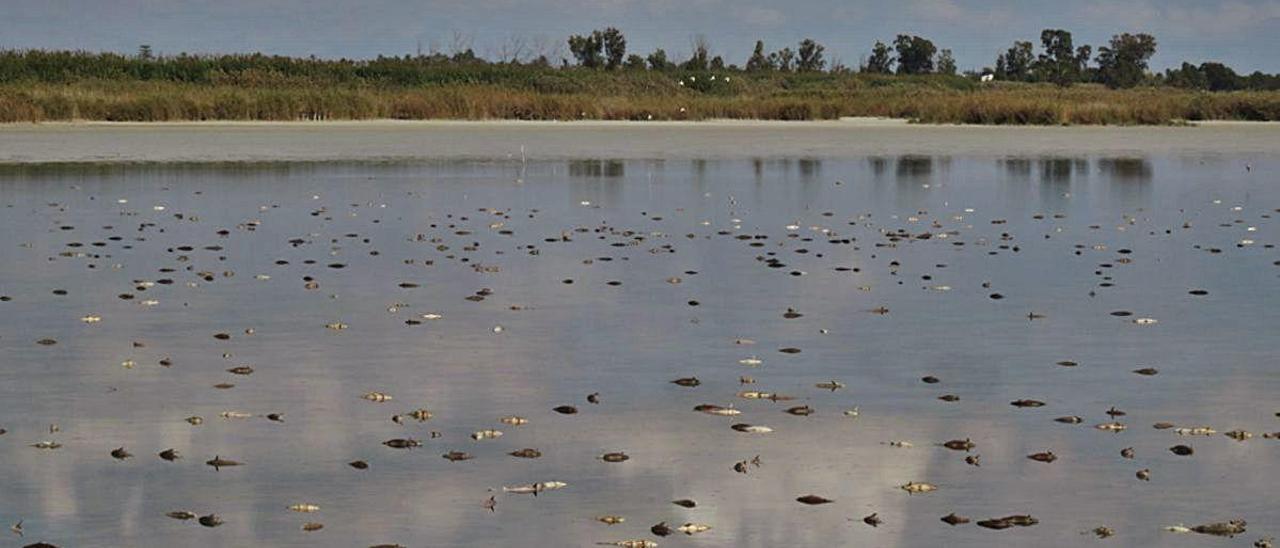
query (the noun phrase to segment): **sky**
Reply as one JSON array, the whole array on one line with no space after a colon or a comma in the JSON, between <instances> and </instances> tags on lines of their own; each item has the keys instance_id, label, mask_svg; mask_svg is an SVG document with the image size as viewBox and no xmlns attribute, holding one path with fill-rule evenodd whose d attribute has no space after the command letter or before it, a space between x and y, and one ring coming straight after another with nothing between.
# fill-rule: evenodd
<instances>
[{"instance_id":1,"label":"sky","mask_svg":"<svg viewBox=\"0 0 1280 548\"><path fill-rule=\"evenodd\" d=\"M627 37L629 53L645 54L660 46L674 59L687 58L693 37L703 35L727 63L744 64L758 38L771 50L791 46L809 36L826 46L827 57L855 67L877 39L889 43L897 33L918 34L952 50L961 70L992 66L996 55L1018 39L1037 43L1041 28L1063 28L1073 32L1077 44L1103 45L1114 33L1145 32L1156 36L1159 48L1150 65L1158 70L1185 62L1222 61L1242 72L1280 72L1280 0L1228 0L1221 2L1178 0L901 0L893 2L849 0L463 0L0 0L0 49L75 49L132 52L145 43L161 54L255 52L300 56L361 58L438 51L469 45L479 54L493 58L521 41L529 51L567 56L565 37L608 26L619 27Z\"/></svg>"}]
</instances>

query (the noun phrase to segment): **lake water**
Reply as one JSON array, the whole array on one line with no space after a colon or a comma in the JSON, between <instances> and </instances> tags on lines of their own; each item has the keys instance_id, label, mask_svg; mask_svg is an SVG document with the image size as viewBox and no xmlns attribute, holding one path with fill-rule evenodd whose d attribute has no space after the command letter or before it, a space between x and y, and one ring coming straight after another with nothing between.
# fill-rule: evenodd
<instances>
[{"instance_id":1,"label":"lake water","mask_svg":"<svg viewBox=\"0 0 1280 548\"><path fill-rule=\"evenodd\" d=\"M370 546L582 546L645 538L665 546L913 546L1242 545L1280 533L1276 485L1280 423L1278 351L1280 159L1225 150L1219 153L1016 155L944 154L633 159L482 160L233 164L9 165L0 173L0 411L0 520L23 521L23 544L42 540L62 546ZM1165 526L1247 519L1249 532L1233 540L1164 531ZM990 531L976 521L1015 514L1035 515L1038 525ZM501 492L503 487L555 480L569 485L534 496ZM656 537L650 526L710 524L703 534ZM165 517L176 509L221 516L220 528ZM1112 406L1126 411L1119 434L1096 429ZM1181 436L1152 424L1215 427L1212 436ZM733 405L742 415L724 418L692 411L699 404ZM790 401L744 400L744 389L794 396ZM419 449L392 449L381 443L394 437L422 440ZM428 422L390 420L419 407L431 410ZM968 454L936 445L967 437L977 445ZM912 495L899 488L909 482L929 482L937 491ZM950 527L938 519L953 511L976 522ZM216 455L244 463L218 470L203 463ZM735 432L735 423L770 426L772 433ZM795 502L809 493L835 501L815 507ZM1241 443L1222 434L1239 427L1257 436ZM506 453L536 447L542 458L521 460ZM473 431L502 430L500 438L473 441ZM454 463L440 456L456 449L475 457ZM1090 529L1113 528L1116 537L1098 542ZM783 412L803 404L817 411L807 418ZM1010 406L1019 398L1044 401L1039 409ZM684 388L669 381L695 375L702 385ZM1058 455L1052 464L1026 458L1044 450ZM287 509L300 502L321 507L308 515ZM382 404L361 399L369 391L393 396ZM184 457L168 463L156 454L170 447ZM510 414L529 419L522 427L497 422ZM1180 443L1195 448L1188 458L1167 450ZM627 462L603 462L607 452L626 452ZM1068 414L1084 418L1075 426L1052 420ZM833 379L846 385L833 391L814 386ZM134 456L119 461L109 454L121 446ZM614 526L596 520L605 514L626 518ZM874 512L884 522L873 528L861 520ZM251 376L225 371L246 364Z\"/></svg>"}]
</instances>

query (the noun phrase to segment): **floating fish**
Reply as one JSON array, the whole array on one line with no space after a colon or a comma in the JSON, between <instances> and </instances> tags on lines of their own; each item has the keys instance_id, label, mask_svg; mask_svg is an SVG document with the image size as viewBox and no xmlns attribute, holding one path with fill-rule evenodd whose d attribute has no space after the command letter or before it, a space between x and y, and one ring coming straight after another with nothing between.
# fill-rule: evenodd
<instances>
[{"instance_id":1,"label":"floating fish","mask_svg":"<svg viewBox=\"0 0 1280 548\"><path fill-rule=\"evenodd\" d=\"M596 520L609 525L614 525L619 524L625 522L625 518L621 516L613 515L598 516Z\"/></svg>"},{"instance_id":2,"label":"floating fish","mask_svg":"<svg viewBox=\"0 0 1280 548\"><path fill-rule=\"evenodd\" d=\"M298 503L289 506L288 509L295 512L304 513L312 513L320 510L320 506L310 503Z\"/></svg>"},{"instance_id":3,"label":"floating fish","mask_svg":"<svg viewBox=\"0 0 1280 548\"><path fill-rule=\"evenodd\" d=\"M227 467L242 466L241 462L228 459L224 459L219 456L215 455L215 458L205 462L206 464L215 468L215 470L220 470L221 467Z\"/></svg>"},{"instance_id":4,"label":"floating fish","mask_svg":"<svg viewBox=\"0 0 1280 548\"><path fill-rule=\"evenodd\" d=\"M612 452L601 455L600 459L610 463L617 463L626 461L630 459L628 455L622 452Z\"/></svg>"},{"instance_id":5,"label":"floating fish","mask_svg":"<svg viewBox=\"0 0 1280 548\"><path fill-rule=\"evenodd\" d=\"M515 426L519 426L527 424L529 420L518 416L507 416L499 419L500 423Z\"/></svg>"},{"instance_id":6,"label":"floating fish","mask_svg":"<svg viewBox=\"0 0 1280 548\"><path fill-rule=\"evenodd\" d=\"M213 528L221 525L225 522L220 517L215 514L210 514L208 515L199 517L198 522L203 526Z\"/></svg>"},{"instance_id":7,"label":"floating fish","mask_svg":"<svg viewBox=\"0 0 1280 548\"><path fill-rule=\"evenodd\" d=\"M741 411L732 407L723 407L711 404L700 404L694 408L694 410L703 413L721 416L735 416L741 414Z\"/></svg>"},{"instance_id":8,"label":"floating fish","mask_svg":"<svg viewBox=\"0 0 1280 548\"><path fill-rule=\"evenodd\" d=\"M691 523L686 523L676 528L676 530L690 536L710 530L712 526L696 523L689 522Z\"/></svg>"},{"instance_id":9,"label":"floating fish","mask_svg":"<svg viewBox=\"0 0 1280 548\"><path fill-rule=\"evenodd\" d=\"M472 439L478 441L488 439L495 439L502 436L503 432L496 430L489 429L485 430L477 431L471 434Z\"/></svg>"},{"instance_id":10,"label":"floating fish","mask_svg":"<svg viewBox=\"0 0 1280 548\"><path fill-rule=\"evenodd\" d=\"M542 457L542 452L532 448L524 448L509 453L509 455L520 458L526 458L530 459Z\"/></svg>"},{"instance_id":11,"label":"floating fish","mask_svg":"<svg viewBox=\"0 0 1280 548\"><path fill-rule=\"evenodd\" d=\"M391 448L402 449L409 449L423 446L422 443L418 440L410 438L395 438L383 442L383 445Z\"/></svg>"},{"instance_id":12,"label":"floating fish","mask_svg":"<svg viewBox=\"0 0 1280 548\"><path fill-rule=\"evenodd\" d=\"M922 493L926 493L934 491L938 489L935 485L923 482L909 482L899 487L910 494Z\"/></svg>"},{"instance_id":13,"label":"floating fish","mask_svg":"<svg viewBox=\"0 0 1280 548\"><path fill-rule=\"evenodd\" d=\"M831 503L835 501L819 496L810 494L799 497L795 500L807 505L817 505Z\"/></svg>"},{"instance_id":14,"label":"floating fish","mask_svg":"<svg viewBox=\"0 0 1280 548\"><path fill-rule=\"evenodd\" d=\"M166 516L174 519L181 520L188 520L196 518L198 516L196 514L188 511L172 511L166 513Z\"/></svg>"},{"instance_id":15,"label":"floating fish","mask_svg":"<svg viewBox=\"0 0 1280 548\"><path fill-rule=\"evenodd\" d=\"M960 524L970 523L970 518L963 517L958 515L953 512L941 518L941 521L950 525L953 526Z\"/></svg>"},{"instance_id":16,"label":"floating fish","mask_svg":"<svg viewBox=\"0 0 1280 548\"><path fill-rule=\"evenodd\" d=\"M773 432L773 429L767 426L759 425L752 425L743 423L739 423L731 426L735 431L747 433L768 433Z\"/></svg>"},{"instance_id":17,"label":"floating fish","mask_svg":"<svg viewBox=\"0 0 1280 548\"><path fill-rule=\"evenodd\" d=\"M451 451L442 455L442 457L449 461L454 462L468 460L474 458L471 454L459 451Z\"/></svg>"},{"instance_id":18,"label":"floating fish","mask_svg":"<svg viewBox=\"0 0 1280 548\"><path fill-rule=\"evenodd\" d=\"M845 384L836 380L827 381L815 384L815 387L832 391L836 391L845 387Z\"/></svg>"},{"instance_id":19,"label":"floating fish","mask_svg":"<svg viewBox=\"0 0 1280 548\"><path fill-rule=\"evenodd\" d=\"M393 399L392 396L385 393L375 391L366 393L361 396L364 399L373 402L377 402L379 403L389 401Z\"/></svg>"},{"instance_id":20,"label":"floating fish","mask_svg":"<svg viewBox=\"0 0 1280 548\"><path fill-rule=\"evenodd\" d=\"M247 419L252 417L253 415L249 413L242 412L236 411L224 411L219 414L220 417L227 419Z\"/></svg>"}]
</instances>

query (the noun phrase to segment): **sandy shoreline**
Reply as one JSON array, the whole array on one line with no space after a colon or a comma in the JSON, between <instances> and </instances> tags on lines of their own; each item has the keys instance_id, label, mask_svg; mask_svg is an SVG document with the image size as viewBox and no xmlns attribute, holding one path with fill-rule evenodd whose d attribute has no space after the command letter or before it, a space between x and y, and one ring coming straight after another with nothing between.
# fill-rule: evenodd
<instances>
[{"instance_id":1,"label":"sandy shoreline","mask_svg":"<svg viewBox=\"0 0 1280 548\"><path fill-rule=\"evenodd\" d=\"M577 121L572 122L460 121L200 122L123 123L103 122L70 122L0 125L0 164L61 163L397 161L528 158L532 160L578 158L645 159L816 157L919 154L996 156L1194 154L1280 154L1280 123L1209 122L1186 127L1063 127L916 125L899 120L858 118L833 121L799 122L724 120L691 122L645 122Z\"/></svg>"}]
</instances>

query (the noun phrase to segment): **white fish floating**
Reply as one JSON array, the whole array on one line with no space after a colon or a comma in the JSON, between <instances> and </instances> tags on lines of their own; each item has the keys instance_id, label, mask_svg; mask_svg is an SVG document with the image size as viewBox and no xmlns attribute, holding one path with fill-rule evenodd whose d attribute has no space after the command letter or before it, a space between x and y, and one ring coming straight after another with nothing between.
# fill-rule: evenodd
<instances>
[{"instance_id":1,"label":"white fish floating","mask_svg":"<svg viewBox=\"0 0 1280 548\"><path fill-rule=\"evenodd\" d=\"M1179 435L1198 435L1209 436L1218 432L1214 429L1207 426L1199 426L1195 427L1183 427L1177 428L1173 431Z\"/></svg>"},{"instance_id":2,"label":"white fish floating","mask_svg":"<svg viewBox=\"0 0 1280 548\"><path fill-rule=\"evenodd\" d=\"M238 411L224 411L219 414L220 417L227 419L247 419L252 417L252 414Z\"/></svg>"},{"instance_id":3,"label":"white fish floating","mask_svg":"<svg viewBox=\"0 0 1280 548\"><path fill-rule=\"evenodd\" d=\"M495 439L502 436L504 434L498 430L489 429L485 430L477 431L471 435L472 439L478 441L488 439Z\"/></svg>"},{"instance_id":4,"label":"white fish floating","mask_svg":"<svg viewBox=\"0 0 1280 548\"><path fill-rule=\"evenodd\" d=\"M774 431L771 427L761 425L739 424L735 424L730 427L738 432L749 433L770 433Z\"/></svg>"},{"instance_id":5,"label":"white fish floating","mask_svg":"<svg viewBox=\"0 0 1280 548\"><path fill-rule=\"evenodd\" d=\"M379 403L389 401L393 399L389 394L373 391L375 392L369 392L361 396L364 399L373 402L377 402Z\"/></svg>"},{"instance_id":6,"label":"white fish floating","mask_svg":"<svg viewBox=\"0 0 1280 548\"><path fill-rule=\"evenodd\" d=\"M420 318L426 320L438 320L443 318L442 314L434 313L427 313L420 315Z\"/></svg>"},{"instance_id":7,"label":"white fish floating","mask_svg":"<svg viewBox=\"0 0 1280 548\"><path fill-rule=\"evenodd\" d=\"M894 441L885 442L885 444L892 447L903 448L911 448L915 446L910 442L906 441L892 440Z\"/></svg>"},{"instance_id":8,"label":"white fish floating","mask_svg":"<svg viewBox=\"0 0 1280 548\"><path fill-rule=\"evenodd\" d=\"M1190 533L1193 531L1190 528L1182 524L1177 524L1179 525L1167 526L1163 529L1166 530L1164 531L1181 534Z\"/></svg>"},{"instance_id":9,"label":"white fish floating","mask_svg":"<svg viewBox=\"0 0 1280 548\"><path fill-rule=\"evenodd\" d=\"M347 324L339 322L332 323L326 324L326 328L332 330L338 331L347 329L349 327Z\"/></svg>"},{"instance_id":10,"label":"white fish floating","mask_svg":"<svg viewBox=\"0 0 1280 548\"><path fill-rule=\"evenodd\" d=\"M1118 432L1125 430L1127 426L1121 423L1117 422L1112 422L1108 423L1103 423L1097 425L1094 427L1100 430Z\"/></svg>"},{"instance_id":11,"label":"white fish floating","mask_svg":"<svg viewBox=\"0 0 1280 548\"><path fill-rule=\"evenodd\" d=\"M515 426L519 426L524 425L529 423L528 419L522 417L516 416L507 416L499 419L500 423Z\"/></svg>"},{"instance_id":12,"label":"white fish floating","mask_svg":"<svg viewBox=\"0 0 1280 548\"><path fill-rule=\"evenodd\" d=\"M677 531L684 533L690 536L710 530L711 526L704 524L689 522L677 527Z\"/></svg>"},{"instance_id":13,"label":"white fish floating","mask_svg":"<svg viewBox=\"0 0 1280 548\"><path fill-rule=\"evenodd\" d=\"M755 367L759 366L763 364L763 360L755 357L749 357L738 360L739 364L750 367Z\"/></svg>"},{"instance_id":14,"label":"white fish floating","mask_svg":"<svg viewBox=\"0 0 1280 548\"><path fill-rule=\"evenodd\" d=\"M925 493L935 491L938 489L935 485L923 482L909 482L899 487L910 494L921 493Z\"/></svg>"},{"instance_id":15,"label":"white fish floating","mask_svg":"<svg viewBox=\"0 0 1280 548\"><path fill-rule=\"evenodd\" d=\"M1141 318L1137 318L1133 320L1133 323L1139 325L1153 325L1158 323L1158 319L1143 317Z\"/></svg>"},{"instance_id":16,"label":"white fish floating","mask_svg":"<svg viewBox=\"0 0 1280 548\"><path fill-rule=\"evenodd\" d=\"M856 406L852 408L844 411L843 414L848 417L852 418L856 418L860 416L860 408Z\"/></svg>"},{"instance_id":17,"label":"white fish floating","mask_svg":"<svg viewBox=\"0 0 1280 548\"><path fill-rule=\"evenodd\" d=\"M613 542L607 542L597 543L598 545L605 546L615 546L621 548L657 548L659 543L643 539L635 539L633 540L625 540Z\"/></svg>"},{"instance_id":18,"label":"white fish floating","mask_svg":"<svg viewBox=\"0 0 1280 548\"><path fill-rule=\"evenodd\" d=\"M567 483L559 481L548 481L514 486L505 486L502 488L504 492L515 494L536 494L540 492L558 490L567 487Z\"/></svg>"},{"instance_id":19,"label":"white fish floating","mask_svg":"<svg viewBox=\"0 0 1280 548\"><path fill-rule=\"evenodd\" d=\"M320 510L320 506L310 503L299 503L288 506L288 509L295 512L304 513L312 513Z\"/></svg>"},{"instance_id":20,"label":"white fish floating","mask_svg":"<svg viewBox=\"0 0 1280 548\"><path fill-rule=\"evenodd\" d=\"M741 411L732 407L733 406L726 407L710 404L702 404L695 407L695 411L703 412L703 413L720 416L733 416L740 415Z\"/></svg>"},{"instance_id":21,"label":"white fish floating","mask_svg":"<svg viewBox=\"0 0 1280 548\"><path fill-rule=\"evenodd\" d=\"M102 320L101 316L93 315L86 315L81 318L81 321L85 323L92 324L101 322Z\"/></svg>"},{"instance_id":22,"label":"white fish floating","mask_svg":"<svg viewBox=\"0 0 1280 548\"><path fill-rule=\"evenodd\" d=\"M754 391L743 391L738 393L738 397L745 399L769 399L773 394L768 392Z\"/></svg>"},{"instance_id":23,"label":"white fish floating","mask_svg":"<svg viewBox=\"0 0 1280 548\"><path fill-rule=\"evenodd\" d=\"M160 301L152 299L148 299L150 300L146 300L140 301L140 305L149 307L158 305Z\"/></svg>"}]
</instances>

